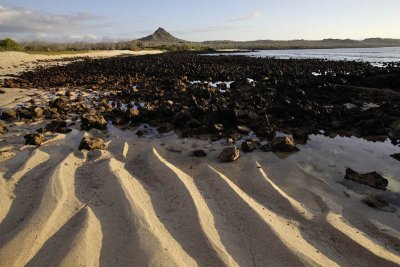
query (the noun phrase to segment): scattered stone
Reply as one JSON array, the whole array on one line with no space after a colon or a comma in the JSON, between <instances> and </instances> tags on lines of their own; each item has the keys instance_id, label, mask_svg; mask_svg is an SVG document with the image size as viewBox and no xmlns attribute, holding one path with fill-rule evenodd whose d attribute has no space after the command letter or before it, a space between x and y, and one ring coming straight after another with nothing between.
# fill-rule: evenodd
<instances>
[{"instance_id":1,"label":"scattered stone","mask_svg":"<svg viewBox=\"0 0 400 267\"><path fill-rule=\"evenodd\" d=\"M170 123L166 122L168 123L165 123L161 125L157 128L157 131L162 134L162 133L166 133L170 132L174 129L174 125Z\"/></svg>"},{"instance_id":2,"label":"scattered stone","mask_svg":"<svg viewBox=\"0 0 400 267\"><path fill-rule=\"evenodd\" d=\"M234 146L232 147L226 148L220 153L218 158L222 161L225 162L232 162L237 160L240 156L240 151L236 148L238 147Z\"/></svg>"},{"instance_id":3,"label":"scattered stone","mask_svg":"<svg viewBox=\"0 0 400 267\"><path fill-rule=\"evenodd\" d=\"M369 186L373 188L374 188L386 191L386 189L388 185L388 180L386 179L376 172L372 172L364 174L360 174L349 168L346 171L345 180L350 180L357 183Z\"/></svg>"},{"instance_id":4,"label":"scattered stone","mask_svg":"<svg viewBox=\"0 0 400 267\"><path fill-rule=\"evenodd\" d=\"M229 133L228 138L232 139L233 143L241 139L241 134L237 132L234 132L230 134Z\"/></svg>"},{"instance_id":5,"label":"scattered stone","mask_svg":"<svg viewBox=\"0 0 400 267\"><path fill-rule=\"evenodd\" d=\"M396 210L392 207L390 207L389 203L385 201L382 197L373 195L371 195L367 197L363 199L362 198L362 202L373 208L388 212L393 212Z\"/></svg>"},{"instance_id":6,"label":"scattered stone","mask_svg":"<svg viewBox=\"0 0 400 267\"><path fill-rule=\"evenodd\" d=\"M240 134L248 135L251 131L252 130L248 127L243 125L239 125L238 124L237 129Z\"/></svg>"},{"instance_id":7,"label":"scattered stone","mask_svg":"<svg viewBox=\"0 0 400 267\"><path fill-rule=\"evenodd\" d=\"M82 140L79 146L79 150L93 150L97 149L99 150L103 150L107 147L106 146L103 139L85 136Z\"/></svg>"},{"instance_id":8,"label":"scattered stone","mask_svg":"<svg viewBox=\"0 0 400 267\"><path fill-rule=\"evenodd\" d=\"M144 132L141 130L137 130L136 133L136 135L140 137L144 136Z\"/></svg>"},{"instance_id":9,"label":"scattered stone","mask_svg":"<svg viewBox=\"0 0 400 267\"><path fill-rule=\"evenodd\" d=\"M207 153L203 150L196 150L192 152L193 156L198 157L206 157L207 155Z\"/></svg>"},{"instance_id":10,"label":"scattered stone","mask_svg":"<svg viewBox=\"0 0 400 267\"><path fill-rule=\"evenodd\" d=\"M5 124L1 122L0 123L0 134L4 134L8 132L8 130Z\"/></svg>"},{"instance_id":11,"label":"scattered stone","mask_svg":"<svg viewBox=\"0 0 400 267\"><path fill-rule=\"evenodd\" d=\"M72 131L72 129L67 128L67 122L65 121L59 120L55 120L57 121L52 121L46 125L45 129L51 132L60 133L68 133Z\"/></svg>"},{"instance_id":12,"label":"scattered stone","mask_svg":"<svg viewBox=\"0 0 400 267\"><path fill-rule=\"evenodd\" d=\"M42 118L44 115L44 111L43 109L39 107L35 107L33 110L33 116L36 118Z\"/></svg>"},{"instance_id":13,"label":"scattered stone","mask_svg":"<svg viewBox=\"0 0 400 267\"><path fill-rule=\"evenodd\" d=\"M130 118L134 119L139 117L140 115L140 111L136 108L131 108L128 110L128 114Z\"/></svg>"},{"instance_id":14,"label":"scattered stone","mask_svg":"<svg viewBox=\"0 0 400 267\"><path fill-rule=\"evenodd\" d=\"M243 142L242 141L241 147L242 151L247 152L252 152L257 149L257 145L255 140L251 139L248 139Z\"/></svg>"},{"instance_id":15,"label":"scattered stone","mask_svg":"<svg viewBox=\"0 0 400 267\"><path fill-rule=\"evenodd\" d=\"M391 155L391 157L399 161L400 161L400 153L396 153L396 154Z\"/></svg>"},{"instance_id":16,"label":"scattered stone","mask_svg":"<svg viewBox=\"0 0 400 267\"><path fill-rule=\"evenodd\" d=\"M44 133L39 133L33 133L25 135L24 137L26 141L26 145L30 145L39 146L44 142L46 141Z\"/></svg>"},{"instance_id":17,"label":"scattered stone","mask_svg":"<svg viewBox=\"0 0 400 267\"><path fill-rule=\"evenodd\" d=\"M271 144L267 143L269 144L265 144L260 146L260 150L264 152L272 152L273 150Z\"/></svg>"},{"instance_id":18,"label":"scattered stone","mask_svg":"<svg viewBox=\"0 0 400 267\"><path fill-rule=\"evenodd\" d=\"M107 123L107 122L101 114L84 114L81 118L81 128L84 130L88 131L93 128L100 130L106 129Z\"/></svg>"},{"instance_id":19,"label":"scattered stone","mask_svg":"<svg viewBox=\"0 0 400 267\"><path fill-rule=\"evenodd\" d=\"M133 125L152 122L152 126L159 126L167 122L174 124L186 137L213 135L211 140L231 137L233 141L240 139L229 135L234 131L247 135L250 129L260 138L274 139L277 129L287 129L294 137L298 145L307 141L307 134L313 134L321 130L328 134L353 135L379 141L387 137L396 143L400 138L399 97L388 91L375 89L383 87L394 90L400 89L400 79L396 79L400 68L399 64L391 63L386 67L378 68L362 62L339 61L323 61L316 59L292 60L225 56L221 61L212 56L193 57L192 53L167 53L144 58L127 57L93 60L85 60L54 66L50 69L39 68L33 71L22 73L16 77L3 81L5 87L16 87L47 88L59 96L48 103L49 107L43 107L47 118L69 119L76 114L80 116L89 112L90 108L96 108L97 113L102 112L106 120L111 120L115 125L129 123ZM37 118L28 107L28 111L17 111L17 119ZM203 81L228 81L233 81L228 90L225 83L213 88ZM371 92L374 92L374 107L363 109L363 103L371 102ZM328 73L333 75L310 75L315 69L317 65L321 74ZM185 76L200 80L200 83L191 83ZM342 103L353 103L353 107L350 111ZM64 89L59 91L49 88L69 88L64 94ZM342 75L337 74L347 72L345 84ZM248 77L255 78L249 82ZM100 129L106 126L102 123Z\"/></svg>"},{"instance_id":20,"label":"scattered stone","mask_svg":"<svg viewBox=\"0 0 400 267\"><path fill-rule=\"evenodd\" d=\"M215 133L215 132L219 133L224 131L224 127L223 124L213 124L210 128L211 131Z\"/></svg>"},{"instance_id":21,"label":"scattered stone","mask_svg":"<svg viewBox=\"0 0 400 267\"><path fill-rule=\"evenodd\" d=\"M1 112L0 119L4 120L5 121L12 121L17 119L17 112L14 110L8 109L10 110L4 110Z\"/></svg>"},{"instance_id":22,"label":"scattered stone","mask_svg":"<svg viewBox=\"0 0 400 267\"><path fill-rule=\"evenodd\" d=\"M68 111L70 107L69 100L68 100L64 97L58 97L50 101L49 105L51 108L55 108L59 111Z\"/></svg>"},{"instance_id":23,"label":"scattered stone","mask_svg":"<svg viewBox=\"0 0 400 267\"><path fill-rule=\"evenodd\" d=\"M293 152L298 151L300 150L296 147L294 139L291 137L285 136L287 137L274 137L271 144L272 148L274 151L285 152Z\"/></svg>"}]
</instances>

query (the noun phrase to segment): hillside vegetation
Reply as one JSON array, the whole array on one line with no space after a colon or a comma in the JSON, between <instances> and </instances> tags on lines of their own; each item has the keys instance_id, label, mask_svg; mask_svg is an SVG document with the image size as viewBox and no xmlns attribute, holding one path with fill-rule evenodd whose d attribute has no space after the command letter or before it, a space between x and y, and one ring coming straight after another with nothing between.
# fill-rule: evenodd
<instances>
[{"instance_id":1,"label":"hillside vegetation","mask_svg":"<svg viewBox=\"0 0 400 267\"><path fill-rule=\"evenodd\" d=\"M287 41L267 40L245 41L234 41L224 40L197 42L186 41L175 37L162 28L158 28L153 34L136 40L120 42L78 43L60 43L34 42L25 42L18 44L16 41L9 39L0 40L0 50L45 51L49 52L54 51L78 51L101 50L130 50L159 49L171 51L207 50L230 49L254 50L285 49L306 49L329 48L362 48L385 47L400 47L400 39L371 38L362 40L340 39L308 40L291 40Z\"/></svg>"}]
</instances>

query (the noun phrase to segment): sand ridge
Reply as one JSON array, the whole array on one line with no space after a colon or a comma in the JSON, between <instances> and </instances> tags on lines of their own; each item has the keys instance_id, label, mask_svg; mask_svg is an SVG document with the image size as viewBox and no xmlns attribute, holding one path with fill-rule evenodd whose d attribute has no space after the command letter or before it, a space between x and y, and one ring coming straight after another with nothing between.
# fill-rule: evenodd
<instances>
[{"instance_id":1,"label":"sand ridge","mask_svg":"<svg viewBox=\"0 0 400 267\"><path fill-rule=\"evenodd\" d=\"M27 160L20 154L13 158L21 164L17 171L10 170L2 173L3 179L2 192L7 192L10 198L2 196L9 208L1 218L0 227L0 257L2 266L31 266L46 265L56 262L60 265L71 266L77 263L91 266L164 265L239 266L272 264L326 266L358 264L369 262L390 266L400 262L398 252L384 245L383 241L370 237L367 229L357 229L360 234L354 234L356 228L348 221L344 222L338 219L344 214L337 214L335 208L314 209L289 194L276 179L269 177L273 185L264 179L269 167L257 161L258 153L244 156L235 164L243 169L235 175L241 175L246 171L251 175L244 178L251 181L245 188L229 170L230 164L218 163L216 152L211 152L208 160L187 157L193 145L207 146L203 141L187 140L185 144L175 136L156 138L123 137L111 134L107 151L78 152L77 147L83 134L75 130L62 139L37 148L24 148L31 151ZM181 148L183 153L169 153L164 144ZM342 257L350 245L353 257ZM264 196L258 196L260 184L265 188ZM335 244L323 242L326 238L335 238ZM3 161L2 167L7 166L7 161ZM221 145L215 143L216 150Z\"/></svg>"},{"instance_id":2,"label":"sand ridge","mask_svg":"<svg viewBox=\"0 0 400 267\"><path fill-rule=\"evenodd\" d=\"M218 159L219 153L227 143L178 138L173 132L161 135L151 131L143 137L138 137L130 130L123 131L109 124L107 131L92 130L88 132L80 131L76 124L71 133L51 135L40 147L25 146L23 135L42 127L45 122L39 121L32 124L15 123L8 126L10 131L0 138L0 266L396 266L400 265L398 209L392 213L374 210L360 202L363 192L356 186L350 188L339 182L340 168L349 164L364 170L373 164L385 170L388 178L399 175L398 163L381 154L373 154L375 143L369 151L361 140L357 146L351 146L346 139L329 139L317 136L295 154L283 155L258 151L242 154L239 160L233 163L221 163ZM26 101L33 94L45 95L41 90L6 89L6 94L1 99L0 108L11 107ZM86 134L106 139L107 149L87 152L78 150L80 141ZM394 198L400 192L395 179L391 179L388 193ZM208 153L206 158L191 157L193 149L203 149ZM396 148L384 143L385 155L396 152Z\"/></svg>"}]
</instances>

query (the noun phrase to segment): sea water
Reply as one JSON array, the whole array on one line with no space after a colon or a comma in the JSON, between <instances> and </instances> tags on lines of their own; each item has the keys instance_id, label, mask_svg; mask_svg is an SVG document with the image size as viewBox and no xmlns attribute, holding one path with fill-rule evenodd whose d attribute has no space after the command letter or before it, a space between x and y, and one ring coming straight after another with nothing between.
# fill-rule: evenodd
<instances>
[{"instance_id":1,"label":"sea water","mask_svg":"<svg viewBox=\"0 0 400 267\"><path fill-rule=\"evenodd\" d=\"M335 60L364 61L366 62L377 63L400 62L400 47L385 47L383 48L348 48L326 49L304 49L282 50L263 50L247 52L229 53L221 53L216 55L244 55L254 57L271 57L285 59L293 58L298 59L320 59Z\"/></svg>"}]
</instances>

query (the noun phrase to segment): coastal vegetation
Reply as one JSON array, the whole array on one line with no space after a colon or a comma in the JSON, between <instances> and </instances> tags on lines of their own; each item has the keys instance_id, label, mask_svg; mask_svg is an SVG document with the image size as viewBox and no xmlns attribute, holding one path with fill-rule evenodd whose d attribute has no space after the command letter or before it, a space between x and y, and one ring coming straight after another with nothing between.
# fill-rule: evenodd
<instances>
[{"instance_id":1,"label":"coastal vegetation","mask_svg":"<svg viewBox=\"0 0 400 267\"><path fill-rule=\"evenodd\" d=\"M294 49L314 49L345 48L361 48L384 47L396 47L400 46L400 39L371 38L362 40L340 39L306 40L267 40L245 41L233 41L225 40L196 42L186 41L175 37L162 28L160 28L150 35L136 40L113 42L102 42L92 43L86 42L64 43L53 43L38 41L24 42L18 43L11 39L0 40L0 50L5 51L13 51L18 50L26 52L33 52L38 51L42 52L79 51L104 50L129 50L136 51L152 49L159 49L167 51L185 51L216 50L227 49L250 50Z\"/></svg>"}]
</instances>

